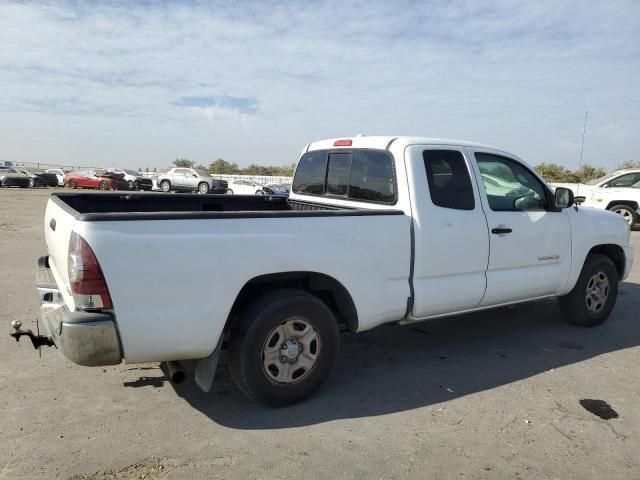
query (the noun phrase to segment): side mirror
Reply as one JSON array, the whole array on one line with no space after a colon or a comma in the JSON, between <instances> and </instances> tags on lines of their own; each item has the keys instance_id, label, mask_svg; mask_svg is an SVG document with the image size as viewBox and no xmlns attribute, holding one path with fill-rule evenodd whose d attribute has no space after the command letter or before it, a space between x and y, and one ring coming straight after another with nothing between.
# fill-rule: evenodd
<instances>
[{"instance_id":1,"label":"side mirror","mask_svg":"<svg viewBox=\"0 0 640 480\"><path fill-rule=\"evenodd\" d=\"M559 187L555 191L555 201L556 207L561 208L567 208L571 206L575 203L575 199L572 190L567 188Z\"/></svg>"}]
</instances>

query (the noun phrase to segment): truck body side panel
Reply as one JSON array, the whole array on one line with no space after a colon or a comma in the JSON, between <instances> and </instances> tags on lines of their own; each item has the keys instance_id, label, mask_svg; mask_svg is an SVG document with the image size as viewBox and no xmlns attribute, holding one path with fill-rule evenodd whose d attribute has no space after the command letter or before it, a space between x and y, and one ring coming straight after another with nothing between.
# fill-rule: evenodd
<instances>
[{"instance_id":1,"label":"truck body side panel","mask_svg":"<svg viewBox=\"0 0 640 480\"><path fill-rule=\"evenodd\" d=\"M350 292L357 311L360 331L403 318L410 293L408 281L410 260L410 218L404 215L341 216L287 218L203 219L130 221L76 222L75 230L86 239L100 262L112 298L125 359L128 363L205 357L212 353L237 295L245 284L257 276L281 272L308 271L321 273L337 279Z\"/></svg>"}]
</instances>

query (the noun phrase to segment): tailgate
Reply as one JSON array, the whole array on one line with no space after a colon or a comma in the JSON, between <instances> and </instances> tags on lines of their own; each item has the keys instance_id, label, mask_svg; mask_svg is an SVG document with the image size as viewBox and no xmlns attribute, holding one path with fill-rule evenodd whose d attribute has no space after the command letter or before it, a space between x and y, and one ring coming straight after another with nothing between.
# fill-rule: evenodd
<instances>
[{"instance_id":1,"label":"tailgate","mask_svg":"<svg viewBox=\"0 0 640 480\"><path fill-rule=\"evenodd\" d=\"M61 294L70 310L74 310L74 304L73 299L70 293L70 286L67 267L69 243L72 230L76 220L70 211L64 208L50 197L47 204L44 221L45 238L49 256L49 266Z\"/></svg>"}]
</instances>

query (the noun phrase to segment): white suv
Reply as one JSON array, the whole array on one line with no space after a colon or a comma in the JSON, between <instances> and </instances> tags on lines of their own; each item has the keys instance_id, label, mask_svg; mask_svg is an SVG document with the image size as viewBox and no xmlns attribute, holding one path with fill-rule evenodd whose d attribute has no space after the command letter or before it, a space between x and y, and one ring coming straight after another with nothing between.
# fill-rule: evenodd
<instances>
[{"instance_id":1,"label":"white suv","mask_svg":"<svg viewBox=\"0 0 640 480\"><path fill-rule=\"evenodd\" d=\"M588 190L584 192L585 198L583 205L606 210L612 211L623 216L629 225L632 227L636 225L640 217L640 169L627 169L616 171L603 177L586 183Z\"/></svg>"}]
</instances>

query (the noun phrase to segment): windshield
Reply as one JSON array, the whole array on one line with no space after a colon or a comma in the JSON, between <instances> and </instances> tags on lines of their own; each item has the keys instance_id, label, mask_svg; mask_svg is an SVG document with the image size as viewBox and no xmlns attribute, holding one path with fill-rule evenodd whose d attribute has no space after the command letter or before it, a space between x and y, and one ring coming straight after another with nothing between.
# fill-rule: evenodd
<instances>
[{"instance_id":1,"label":"windshield","mask_svg":"<svg viewBox=\"0 0 640 480\"><path fill-rule=\"evenodd\" d=\"M620 172L614 172L609 174L608 174L598 178L590 180L584 183L587 185L595 185L605 181L616 176Z\"/></svg>"},{"instance_id":2,"label":"windshield","mask_svg":"<svg viewBox=\"0 0 640 480\"><path fill-rule=\"evenodd\" d=\"M133 176L139 176L139 173L135 171L131 170L122 170L127 174Z\"/></svg>"},{"instance_id":3,"label":"windshield","mask_svg":"<svg viewBox=\"0 0 640 480\"><path fill-rule=\"evenodd\" d=\"M12 168L6 168L2 167L4 168L0 168L0 172L5 173L18 173Z\"/></svg>"}]
</instances>

